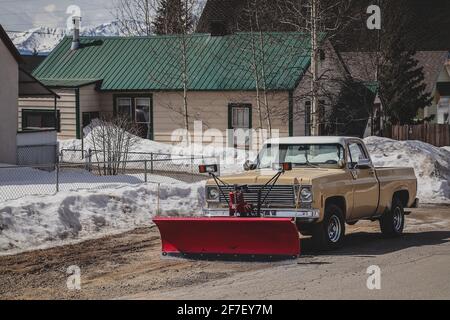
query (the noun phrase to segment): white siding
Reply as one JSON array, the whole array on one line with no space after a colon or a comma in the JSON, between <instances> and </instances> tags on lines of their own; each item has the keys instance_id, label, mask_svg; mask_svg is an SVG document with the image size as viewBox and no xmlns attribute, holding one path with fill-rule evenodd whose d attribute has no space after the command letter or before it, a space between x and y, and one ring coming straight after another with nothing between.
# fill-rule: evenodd
<instances>
[{"instance_id":1,"label":"white siding","mask_svg":"<svg viewBox=\"0 0 450 320\"><path fill-rule=\"evenodd\" d=\"M59 139L72 139L76 137L76 97L74 89L56 89L55 92L61 97L57 101L57 108L60 112L61 124L61 132L57 134ZM54 110L54 98L19 98L19 108L18 125L21 130L22 124L22 109L37 109Z\"/></svg>"}]
</instances>

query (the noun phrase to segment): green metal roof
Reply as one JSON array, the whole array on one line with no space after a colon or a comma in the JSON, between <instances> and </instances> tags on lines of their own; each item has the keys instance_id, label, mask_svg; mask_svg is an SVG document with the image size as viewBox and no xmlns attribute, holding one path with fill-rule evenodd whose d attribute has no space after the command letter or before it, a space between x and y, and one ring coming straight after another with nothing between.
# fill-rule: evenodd
<instances>
[{"instance_id":1,"label":"green metal roof","mask_svg":"<svg viewBox=\"0 0 450 320\"><path fill-rule=\"evenodd\" d=\"M101 81L101 79L71 79L67 80L63 79L42 79L42 83L50 87L58 87L71 88L75 88L82 87L87 85L96 83Z\"/></svg>"},{"instance_id":2,"label":"green metal roof","mask_svg":"<svg viewBox=\"0 0 450 320\"><path fill-rule=\"evenodd\" d=\"M148 37L81 37L81 49L74 51L70 51L71 37L66 37L34 72L35 76L44 83L50 86L73 86L100 81L99 90L182 90L182 42L182 36L150 36ZM310 38L302 33L263 33L263 51L261 47L259 34L240 33L221 37L214 37L207 34L197 34L186 36L188 73L188 88L195 91L254 90L256 86L255 82L254 61L258 61L257 65L260 71L264 60L266 87L271 90L293 90L310 64ZM251 48L256 45L256 60Z\"/></svg>"}]
</instances>

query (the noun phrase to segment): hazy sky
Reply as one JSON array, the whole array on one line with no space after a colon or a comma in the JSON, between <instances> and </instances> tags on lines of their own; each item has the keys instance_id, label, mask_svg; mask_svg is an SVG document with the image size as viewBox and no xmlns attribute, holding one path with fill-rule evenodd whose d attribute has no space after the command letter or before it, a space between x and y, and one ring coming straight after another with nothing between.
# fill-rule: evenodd
<instances>
[{"instance_id":1,"label":"hazy sky","mask_svg":"<svg viewBox=\"0 0 450 320\"><path fill-rule=\"evenodd\" d=\"M115 0L0 0L0 23L8 30L19 31L41 26L58 27L65 27L69 14L65 13L70 5L76 5L80 7L83 21L81 25L96 25L113 20L112 13Z\"/></svg>"}]
</instances>

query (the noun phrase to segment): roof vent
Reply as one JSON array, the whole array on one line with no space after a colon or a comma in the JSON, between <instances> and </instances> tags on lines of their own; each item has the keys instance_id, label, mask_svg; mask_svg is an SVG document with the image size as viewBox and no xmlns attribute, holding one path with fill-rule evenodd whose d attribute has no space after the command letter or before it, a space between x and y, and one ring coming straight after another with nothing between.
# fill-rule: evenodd
<instances>
[{"instance_id":1,"label":"roof vent","mask_svg":"<svg viewBox=\"0 0 450 320\"><path fill-rule=\"evenodd\" d=\"M80 48L80 27L81 17L77 16L73 16L72 18L73 26L73 38L71 48L72 51L76 50Z\"/></svg>"}]
</instances>

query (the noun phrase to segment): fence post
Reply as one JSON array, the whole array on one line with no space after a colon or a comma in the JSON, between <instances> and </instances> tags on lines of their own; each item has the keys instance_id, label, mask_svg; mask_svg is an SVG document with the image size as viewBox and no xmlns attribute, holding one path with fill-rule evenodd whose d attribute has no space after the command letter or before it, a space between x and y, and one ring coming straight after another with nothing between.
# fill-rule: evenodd
<instances>
[{"instance_id":1,"label":"fence post","mask_svg":"<svg viewBox=\"0 0 450 320\"><path fill-rule=\"evenodd\" d=\"M144 180L146 184L148 182L147 171L147 160L144 160L144 168L145 174L144 172L145 177Z\"/></svg>"},{"instance_id":2,"label":"fence post","mask_svg":"<svg viewBox=\"0 0 450 320\"><path fill-rule=\"evenodd\" d=\"M160 185L162 184L158 183L157 186L157 215L160 215Z\"/></svg>"},{"instance_id":3,"label":"fence post","mask_svg":"<svg viewBox=\"0 0 450 320\"><path fill-rule=\"evenodd\" d=\"M60 192L59 191L59 174L60 164L58 163L56 163L56 193Z\"/></svg>"},{"instance_id":4,"label":"fence post","mask_svg":"<svg viewBox=\"0 0 450 320\"><path fill-rule=\"evenodd\" d=\"M195 172L194 167L194 157L195 156L191 155L191 175L192 179L191 181L192 183L196 182L193 180L195 180L194 176Z\"/></svg>"},{"instance_id":5,"label":"fence post","mask_svg":"<svg viewBox=\"0 0 450 320\"><path fill-rule=\"evenodd\" d=\"M92 161L92 150L90 147L88 150L88 171L90 172L92 171L91 167L92 163L91 165Z\"/></svg>"},{"instance_id":6,"label":"fence post","mask_svg":"<svg viewBox=\"0 0 450 320\"><path fill-rule=\"evenodd\" d=\"M154 172L154 168L153 164L154 156L152 151L151 156L151 170L150 171L152 175Z\"/></svg>"}]
</instances>

